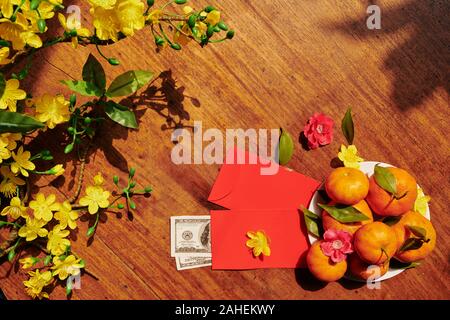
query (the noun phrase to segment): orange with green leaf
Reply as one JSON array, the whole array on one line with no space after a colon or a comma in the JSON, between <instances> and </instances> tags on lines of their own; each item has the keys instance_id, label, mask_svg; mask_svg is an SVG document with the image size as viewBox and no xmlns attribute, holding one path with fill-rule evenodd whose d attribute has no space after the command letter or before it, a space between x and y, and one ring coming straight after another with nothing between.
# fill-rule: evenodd
<instances>
[{"instance_id":1,"label":"orange with green leaf","mask_svg":"<svg viewBox=\"0 0 450 320\"><path fill-rule=\"evenodd\" d=\"M330 209L322 211L322 224L325 231L330 229L346 231L353 234L362 226L369 223L373 222L373 216L371 211L366 201L362 200L356 204L352 206L354 212L361 213L364 217L360 219L356 218L359 221L344 222L332 212L328 213ZM329 205L334 206L334 202ZM366 219L363 218L366 217Z\"/></svg>"},{"instance_id":2,"label":"orange with green leaf","mask_svg":"<svg viewBox=\"0 0 450 320\"><path fill-rule=\"evenodd\" d=\"M414 211L410 211L401 216L400 220L395 224L392 227L396 235L398 249L395 258L403 262L413 262L424 259L426 257L432 252L436 244L436 232L431 222L420 214Z\"/></svg>"},{"instance_id":3,"label":"orange with green leaf","mask_svg":"<svg viewBox=\"0 0 450 320\"><path fill-rule=\"evenodd\" d=\"M384 216L398 216L412 209L417 196L417 184L415 178L410 175L406 170L392 167L386 168L376 165L374 174L369 181L369 191L366 199L373 211L379 215Z\"/></svg>"}]
</instances>

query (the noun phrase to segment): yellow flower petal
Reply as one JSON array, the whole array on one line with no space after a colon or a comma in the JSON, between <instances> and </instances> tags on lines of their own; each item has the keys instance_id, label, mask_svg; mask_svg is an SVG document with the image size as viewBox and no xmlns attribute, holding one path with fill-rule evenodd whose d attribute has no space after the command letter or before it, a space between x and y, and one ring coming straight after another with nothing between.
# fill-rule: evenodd
<instances>
[{"instance_id":1,"label":"yellow flower petal","mask_svg":"<svg viewBox=\"0 0 450 320\"><path fill-rule=\"evenodd\" d=\"M0 65L2 65L9 64L11 60L7 57L9 57L10 51L9 47L4 47L0 48Z\"/></svg>"},{"instance_id":2,"label":"yellow flower petal","mask_svg":"<svg viewBox=\"0 0 450 320\"><path fill-rule=\"evenodd\" d=\"M430 196L426 196L421 188L418 188L418 194L416 200L414 204L414 211L418 212L422 215L425 216L427 211L428 204L431 200L431 198Z\"/></svg>"},{"instance_id":3,"label":"yellow flower petal","mask_svg":"<svg viewBox=\"0 0 450 320\"><path fill-rule=\"evenodd\" d=\"M63 14L59 13L58 14L58 19L62 27L67 31L66 17Z\"/></svg>"}]
</instances>

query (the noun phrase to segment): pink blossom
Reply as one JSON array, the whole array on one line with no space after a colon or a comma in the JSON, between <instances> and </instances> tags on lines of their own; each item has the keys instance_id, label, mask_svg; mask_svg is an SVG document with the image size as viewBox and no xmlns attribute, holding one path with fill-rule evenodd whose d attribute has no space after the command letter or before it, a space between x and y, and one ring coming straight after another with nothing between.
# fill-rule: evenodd
<instances>
[{"instance_id":1,"label":"pink blossom","mask_svg":"<svg viewBox=\"0 0 450 320\"><path fill-rule=\"evenodd\" d=\"M308 141L308 147L311 149L315 149L319 147L325 145L330 144L333 138L333 134L334 120L322 113L315 113L309 120L305 126L303 132Z\"/></svg>"},{"instance_id":2,"label":"pink blossom","mask_svg":"<svg viewBox=\"0 0 450 320\"><path fill-rule=\"evenodd\" d=\"M330 257L333 262L336 263L340 262L346 259L346 255L353 252L352 245L352 235L346 231L334 230L329 229L325 232L323 237L324 239L320 244L322 251L326 256Z\"/></svg>"}]
</instances>

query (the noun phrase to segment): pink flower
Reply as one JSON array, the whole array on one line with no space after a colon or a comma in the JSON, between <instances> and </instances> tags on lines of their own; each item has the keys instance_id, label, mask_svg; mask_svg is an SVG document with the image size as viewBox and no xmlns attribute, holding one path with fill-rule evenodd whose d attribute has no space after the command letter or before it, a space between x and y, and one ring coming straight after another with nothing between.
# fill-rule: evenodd
<instances>
[{"instance_id":1,"label":"pink flower","mask_svg":"<svg viewBox=\"0 0 450 320\"><path fill-rule=\"evenodd\" d=\"M352 245L352 235L346 231L334 230L329 229L325 232L323 237L324 239L320 244L322 251L326 256L330 257L333 262L336 263L340 262L346 259L346 255L353 252Z\"/></svg>"},{"instance_id":2,"label":"pink flower","mask_svg":"<svg viewBox=\"0 0 450 320\"><path fill-rule=\"evenodd\" d=\"M315 113L309 120L305 126L303 132L308 141L308 147L311 149L315 149L321 146L325 145L330 144L333 138L333 134L334 120L322 113Z\"/></svg>"}]
</instances>

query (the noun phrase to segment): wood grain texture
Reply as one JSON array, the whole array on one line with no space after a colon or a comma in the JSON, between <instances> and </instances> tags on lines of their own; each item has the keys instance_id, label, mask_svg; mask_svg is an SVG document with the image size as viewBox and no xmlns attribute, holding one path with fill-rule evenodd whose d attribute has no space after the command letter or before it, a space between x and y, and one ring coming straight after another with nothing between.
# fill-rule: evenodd
<instances>
[{"instance_id":1,"label":"wood grain texture","mask_svg":"<svg viewBox=\"0 0 450 320\"><path fill-rule=\"evenodd\" d=\"M139 212L131 219L111 214L103 218L93 242L86 246L87 223L83 223L74 245L75 251L84 257L91 272L99 276L99 281L84 275L81 290L74 291L73 299L436 299L449 299L449 216L448 212L450 143L448 137L450 127L449 96L449 1L405 0L376 1L382 10L382 30L369 31L365 25L367 1L307 0L277 0L267 1L247 0L217 1L216 5L224 12L226 21L238 31L233 41L201 49L192 45L179 52L164 50L156 55L149 30L143 30L135 36L104 49L106 55L120 58L121 66L107 68L108 81L128 69L149 69L162 74L139 98L124 102L137 105L140 131L129 131L110 123L96 139L99 147L90 153L86 175L89 180L99 171L110 178L116 173L125 180L127 166L137 167L137 181L155 186L152 198L138 200ZM355 143L365 159L387 162L413 172L425 192L432 196L431 214L438 236L437 248L420 266L383 283L380 290L370 290L363 285L344 280L324 286L313 279L306 270L211 271L207 268L177 272L174 261L170 256L170 215L208 214L207 197L219 169L219 165L174 165L170 160L173 126L192 126L194 120L203 121L203 128L284 128L297 138L307 120L314 112L324 112L339 122L348 106L353 107L356 130ZM93 48L72 49L69 45L59 45L39 53L35 69L23 85L36 96L45 92L70 94L57 80L80 77L82 65ZM334 142L325 148L306 152L299 142L289 167L320 180L330 172L330 162L345 139L337 130ZM36 184L65 197L73 194L73 178L78 164L75 158L64 158L59 150L58 162L66 164L66 175L51 182L41 179ZM6 262L0 266L0 285L9 299L27 299L20 282L26 277L22 271L13 270L7 275L10 265ZM58 130L44 133L33 142L34 149L46 147L57 153L64 139ZM64 291L56 288L52 298L64 299ZM83 19L89 20L88 10L83 5ZM167 98L163 102L154 97L161 95ZM207 2L198 0L198 8Z\"/></svg>"}]
</instances>

